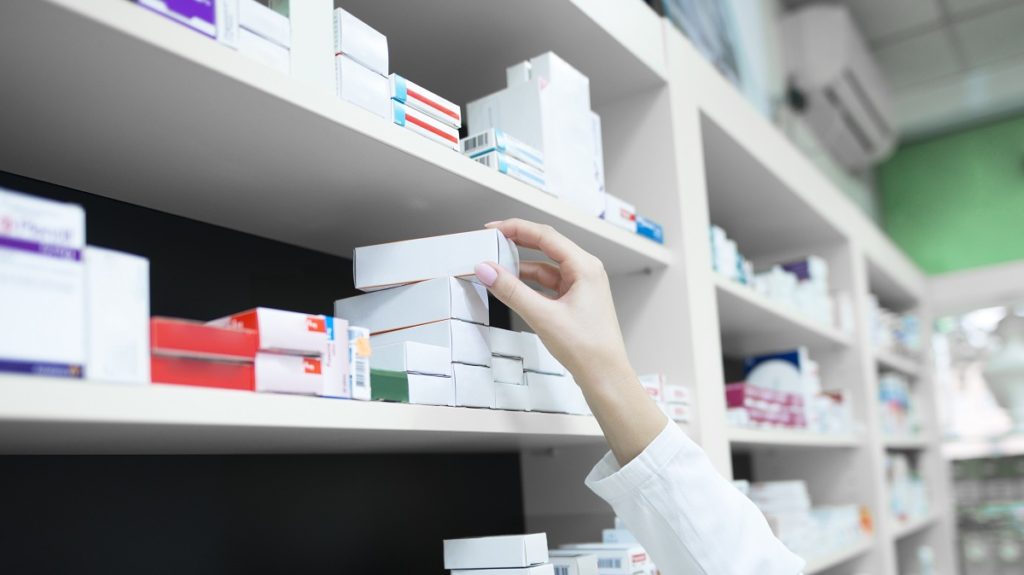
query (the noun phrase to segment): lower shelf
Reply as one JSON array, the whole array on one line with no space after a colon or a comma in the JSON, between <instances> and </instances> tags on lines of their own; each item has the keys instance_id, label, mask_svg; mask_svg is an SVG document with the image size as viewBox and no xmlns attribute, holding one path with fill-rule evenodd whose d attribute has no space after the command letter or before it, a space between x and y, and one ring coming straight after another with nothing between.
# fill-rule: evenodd
<instances>
[{"instance_id":1,"label":"lower shelf","mask_svg":"<svg viewBox=\"0 0 1024 575\"><path fill-rule=\"evenodd\" d=\"M898 540L914 534L938 522L939 518L938 513L931 513L929 515L903 522L894 522L893 539Z\"/></svg>"},{"instance_id":2,"label":"lower shelf","mask_svg":"<svg viewBox=\"0 0 1024 575\"><path fill-rule=\"evenodd\" d=\"M578 445L598 445L605 441L594 417L342 400L160 385L124 386L83 381L6 375L0 379L0 453L100 454L105 453L300 453L514 451L521 448Z\"/></svg>"},{"instance_id":3,"label":"lower shelf","mask_svg":"<svg viewBox=\"0 0 1024 575\"><path fill-rule=\"evenodd\" d=\"M810 575L822 572L846 562L854 559L870 551L873 541L870 537L865 539L845 549L814 558L808 559L804 571L804 575Z\"/></svg>"}]
</instances>

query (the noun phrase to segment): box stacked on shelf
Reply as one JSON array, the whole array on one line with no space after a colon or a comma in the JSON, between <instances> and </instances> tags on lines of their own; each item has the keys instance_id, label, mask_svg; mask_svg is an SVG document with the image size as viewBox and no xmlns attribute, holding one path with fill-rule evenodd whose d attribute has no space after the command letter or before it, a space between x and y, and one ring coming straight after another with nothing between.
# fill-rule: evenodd
<instances>
[{"instance_id":1,"label":"box stacked on shelf","mask_svg":"<svg viewBox=\"0 0 1024 575\"><path fill-rule=\"evenodd\" d=\"M291 29L288 17L255 0L238 0L238 21L237 48L239 52L255 60L284 74L290 74L290 63Z\"/></svg>"},{"instance_id":2,"label":"box stacked on shelf","mask_svg":"<svg viewBox=\"0 0 1024 575\"><path fill-rule=\"evenodd\" d=\"M510 176L543 191L547 191L544 170L544 156L540 151L497 128L489 129L464 139L459 143L463 154L488 167Z\"/></svg>"},{"instance_id":3,"label":"box stacked on shelf","mask_svg":"<svg viewBox=\"0 0 1024 575\"><path fill-rule=\"evenodd\" d=\"M879 375L878 399L881 415L881 425L883 434L892 437L912 437L920 434L922 430L922 423L911 392L909 381L904 375L892 372L885 372Z\"/></svg>"},{"instance_id":4,"label":"box stacked on shelf","mask_svg":"<svg viewBox=\"0 0 1024 575\"><path fill-rule=\"evenodd\" d=\"M523 336L519 333L491 326L489 332L492 356L492 371L495 380L496 396L496 408L501 409L527 411L531 410L530 394L525 377L524 366L524 353Z\"/></svg>"},{"instance_id":5,"label":"box stacked on shelf","mask_svg":"<svg viewBox=\"0 0 1024 575\"><path fill-rule=\"evenodd\" d=\"M617 543L594 542L592 543L579 543L562 545L560 548L562 552L583 553L592 554L596 559L598 575L632 575L658 573L644 548L635 542Z\"/></svg>"},{"instance_id":6,"label":"box stacked on shelf","mask_svg":"<svg viewBox=\"0 0 1024 575\"><path fill-rule=\"evenodd\" d=\"M395 123L429 139L456 150L459 150L459 130L462 124L461 110L459 106L408 80L397 74L391 74L389 84L389 94L391 98L392 116Z\"/></svg>"},{"instance_id":7,"label":"box stacked on shelf","mask_svg":"<svg viewBox=\"0 0 1024 575\"><path fill-rule=\"evenodd\" d=\"M454 406L456 401L452 365L448 349L438 346L419 343L411 341L406 341L373 348L372 363L372 396L374 400L430 405L443 405Z\"/></svg>"},{"instance_id":8,"label":"box stacked on shelf","mask_svg":"<svg viewBox=\"0 0 1024 575\"><path fill-rule=\"evenodd\" d=\"M549 561L546 533L535 534L499 536L443 540L444 568L450 570L453 575L556 575Z\"/></svg>"},{"instance_id":9,"label":"box stacked on shelf","mask_svg":"<svg viewBox=\"0 0 1024 575\"><path fill-rule=\"evenodd\" d=\"M729 416L733 424L738 426L800 428L806 428L806 412L803 395L764 388L744 382L726 384L726 397Z\"/></svg>"},{"instance_id":10,"label":"box stacked on shelf","mask_svg":"<svg viewBox=\"0 0 1024 575\"><path fill-rule=\"evenodd\" d=\"M868 294L868 326L872 341L876 348L913 358L920 354L922 346L920 321L917 315L912 313L899 314L881 306L875 294Z\"/></svg>"},{"instance_id":11,"label":"box stacked on shelf","mask_svg":"<svg viewBox=\"0 0 1024 575\"><path fill-rule=\"evenodd\" d=\"M553 567L555 575L600 575L600 570L598 569L597 556L587 551L566 549L557 549L555 550L549 550L549 560Z\"/></svg>"},{"instance_id":12,"label":"box stacked on shelf","mask_svg":"<svg viewBox=\"0 0 1024 575\"><path fill-rule=\"evenodd\" d=\"M218 22L221 18L221 11L228 7L234 7L236 19L237 13L238 0L135 0L139 5L214 39L222 37L218 30ZM237 19L234 28L237 35Z\"/></svg>"},{"instance_id":13,"label":"box stacked on shelf","mask_svg":"<svg viewBox=\"0 0 1024 575\"><path fill-rule=\"evenodd\" d=\"M898 522L903 523L909 522L926 517L930 511L929 492L926 484L918 472L909 455L905 453L886 453L886 477L891 517Z\"/></svg>"},{"instance_id":14,"label":"box stacked on shelf","mask_svg":"<svg viewBox=\"0 0 1024 575\"><path fill-rule=\"evenodd\" d=\"M145 384L150 382L150 321L149 262L147 258L87 245L84 255L86 274L86 355L85 376L90 379L111 383Z\"/></svg>"},{"instance_id":15,"label":"box stacked on shelf","mask_svg":"<svg viewBox=\"0 0 1024 575\"><path fill-rule=\"evenodd\" d=\"M684 386L670 384L662 373L656 374L639 375L639 381L654 401L671 420L680 423L686 423L690 422L691 406L690 389Z\"/></svg>"},{"instance_id":16,"label":"box stacked on shelf","mask_svg":"<svg viewBox=\"0 0 1024 575\"><path fill-rule=\"evenodd\" d=\"M338 97L363 108L382 118L387 119L391 116L391 103L388 83L389 63L388 42L385 36L342 8L336 8L334 12L334 40L336 92Z\"/></svg>"},{"instance_id":17,"label":"box stacked on shelf","mask_svg":"<svg viewBox=\"0 0 1024 575\"><path fill-rule=\"evenodd\" d=\"M216 326L188 320L154 317L150 324L151 362L152 382L156 383L255 391L255 376L254 361L260 345L257 331L235 326Z\"/></svg>"}]
</instances>

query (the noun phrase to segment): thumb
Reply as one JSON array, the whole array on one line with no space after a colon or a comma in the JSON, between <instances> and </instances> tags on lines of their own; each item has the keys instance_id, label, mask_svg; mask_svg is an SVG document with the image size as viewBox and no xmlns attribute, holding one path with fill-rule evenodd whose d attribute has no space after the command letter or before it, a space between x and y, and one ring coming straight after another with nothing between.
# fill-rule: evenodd
<instances>
[{"instance_id":1,"label":"thumb","mask_svg":"<svg viewBox=\"0 0 1024 575\"><path fill-rule=\"evenodd\" d=\"M545 306L550 302L545 297L528 286L517 277L502 266L492 262L484 262L476 265L474 270L477 277L490 291L495 297L522 317L527 323L532 325L534 320L543 316Z\"/></svg>"}]
</instances>

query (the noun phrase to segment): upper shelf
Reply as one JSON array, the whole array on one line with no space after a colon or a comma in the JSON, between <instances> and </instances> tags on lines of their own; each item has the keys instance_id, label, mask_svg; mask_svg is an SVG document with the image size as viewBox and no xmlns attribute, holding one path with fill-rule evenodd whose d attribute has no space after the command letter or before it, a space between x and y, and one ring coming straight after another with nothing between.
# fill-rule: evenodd
<instances>
[{"instance_id":1,"label":"upper shelf","mask_svg":"<svg viewBox=\"0 0 1024 575\"><path fill-rule=\"evenodd\" d=\"M600 445L604 439L594 417L342 400L160 385L131 386L20 376L4 376L0 378L0 453L101 454L178 453L299 453L513 451L525 447L546 447L572 445Z\"/></svg>"},{"instance_id":2,"label":"upper shelf","mask_svg":"<svg viewBox=\"0 0 1024 575\"><path fill-rule=\"evenodd\" d=\"M246 232L347 257L359 245L475 229L496 218L522 217L555 225L583 247L601 258L611 274L665 267L671 260L671 250L608 224L538 190L514 180L325 93L316 92L217 43L124 0L4 2L0 12L3 21L20 23L0 35L0 63L7 74L0 104L6 111L4 132L19 135L0 144L0 169ZM555 10L592 35L601 29L566 0ZM654 82L657 74L647 67L633 65Z\"/></svg>"},{"instance_id":3,"label":"upper shelf","mask_svg":"<svg viewBox=\"0 0 1024 575\"><path fill-rule=\"evenodd\" d=\"M877 363L880 368L899 372L910 377L918 377L921 371L921 367L918 362L911 358L899 354L895 352L879 348L875 350L875 356Z\"/></svg>"}]
</instances>

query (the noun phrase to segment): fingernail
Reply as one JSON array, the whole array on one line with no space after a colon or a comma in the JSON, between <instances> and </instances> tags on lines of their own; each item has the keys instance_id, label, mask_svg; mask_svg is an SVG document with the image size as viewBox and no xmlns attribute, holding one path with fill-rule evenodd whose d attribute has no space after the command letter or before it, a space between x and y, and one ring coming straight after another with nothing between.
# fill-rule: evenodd
<instances>
[{"instance_id":1,"label":"fingernail","mask_svg":"<svg viewBox=\"0 0 1024 575\"><path fill-rule=\"evenodd\" d=\"M485 263L480 263L475 266L474 271L478 279L485 285L489 287L493 285L497 278L498 273L496 269L490 265Z\"/></svg>"},{"instance_id":2,"label":"fingernail","mask_svg":"<svg viewBox=\"0 0 1024 575\"><path fill-rule=\"evenodd\" d=\"M495 221L489 222L484 225L485 228L490 228L495 227L502 223L502 221L498 220L500 221Z\"/></svg>"}]
</instances>

